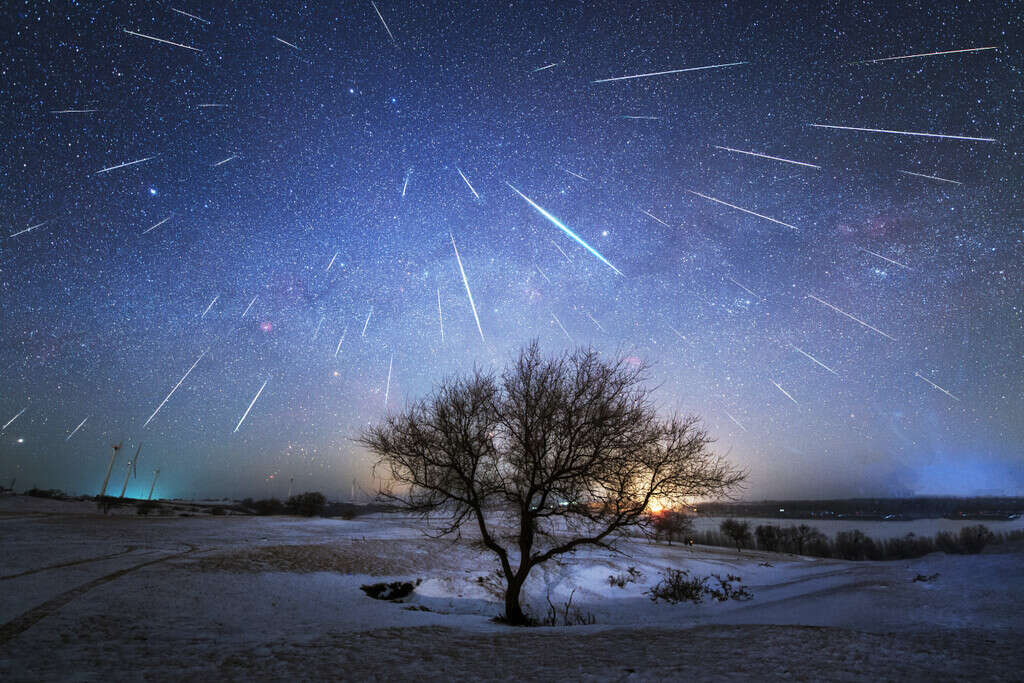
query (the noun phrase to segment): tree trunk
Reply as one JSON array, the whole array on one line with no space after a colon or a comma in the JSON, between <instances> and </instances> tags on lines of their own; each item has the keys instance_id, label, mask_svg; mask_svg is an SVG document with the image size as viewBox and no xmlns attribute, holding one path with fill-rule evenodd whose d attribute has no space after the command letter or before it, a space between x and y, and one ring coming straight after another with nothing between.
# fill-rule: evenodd
<instances>
[{"instance_id":1,"label":"tree trunk","mask_svg":"<svg viewBox=\"0 0 1024 683\"><path fill-rule=\"evenodd\" d=\"M527 619L520 606L520 594L523 582L517 578L507 578L507 586L505 594L505 619L508 624L513 625L523 625L527 623Z\"/></svg>"}]
</instances>

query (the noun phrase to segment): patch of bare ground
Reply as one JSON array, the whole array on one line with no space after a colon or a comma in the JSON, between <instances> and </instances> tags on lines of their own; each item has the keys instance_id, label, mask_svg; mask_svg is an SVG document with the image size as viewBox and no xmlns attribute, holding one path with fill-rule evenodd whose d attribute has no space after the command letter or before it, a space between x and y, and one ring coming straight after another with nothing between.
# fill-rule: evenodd
<instances>
[{"instance_id":1,"label":"patch of bare ground","mask_svg":"<svg viewBox=\"0 0 1024 683\"><path fill-rule=\"evenodd\" d=\"M419 680L654 681L677 680L738 681L934 681L957 680L1020 681L1021 657L1011 632L946 631L876 634L833 628L790 626L708 626L681 630L653 629L512 629L483 633L440 627L393 628L322 636L314 639L280 639L247 646L218 637L177 638L166 640L116 638L98 643L93 656L71 662L50 656L34 656L13 671L0 658L0 670L9 681L80 680L351 680L366 681Z\"/></svg>"},{"instance_id":2,"label":"patch of bare ground","mask_svg":"<svg viewBox=\"0 0 1024 683\"><path fill-rule=\"evenodd\" d=\"M1020 680L1021 657L1010 634L955 632L876 634L830 628L790 626L710 626L686 630L609 630L588 634L558 630L511 630L502 633L474 634L438 627L395 629L350 633L305 643L275 644L256 652L238 653L222 659L217 673L229 679L254 677L365 680L389 680L415 674L418 680L565 680L766 680L849 681Z\"/></svg>"}]
</instances>

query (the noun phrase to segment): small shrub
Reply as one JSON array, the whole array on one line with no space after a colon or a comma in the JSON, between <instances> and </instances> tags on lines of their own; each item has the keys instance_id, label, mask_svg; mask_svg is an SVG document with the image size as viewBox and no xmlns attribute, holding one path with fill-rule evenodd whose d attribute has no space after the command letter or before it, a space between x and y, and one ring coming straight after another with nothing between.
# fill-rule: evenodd
<instances>
[{"instance_id":1,"label":"small shrub","mask_svg":"<svg viewBox=\"0 0 1024 683\"><path fill-rule=\"evenodd\" d=\"M662 580L646 593L655 602L663 600L672 604L687 601L696 604L702 603L706 594L720 602L729 600L744 601L752 599L754 595L740 583L741 577L729 574L724 580L719 574L703 577L691 576L687 570L670 569L662 572ZM712 580L718 584L713 585Z\"/></svg>"},{"instance_id":2,"label":"small shrub","mask_svg":"<svg viewBox=\"0 0 1024 683\"><path fill-rule=\"evenodd\" d=\"M147 515L151 512L160 508L160 506L157 502L149 500L141 501L136 504L136 510L138 515Z\"/></svg>"},{"instance_id":3,"label":"small shrub","mask_svg":"<svg viewBox=\"0 0 1024 683\"><path fill-rule=\"evenodd\" d=\"M370 597L379 600L386 600L390 601L399 600L409 596L422 581L418 578L415 583L398 581L387 583L380 583L363 585L359 588Z\"/></svg>"},{"instance_id":4,"label":"small shrub","mask_svg":"<svg viewBox=\"0 0 1024 683\"><path fill-rule=\"evenodd\" d=\"M755 535L758 548L765 551L774 552L778 549L781 533L779 527L772 525L759 525L755 530Z\"/></svg>"},{"instance_id":5,"label":"small shrub","mask_svg":"<svg viewBox=\"0 0 1024 683\"><path fill-rule=\"evenodd\" d=\"M742 601L751 600L753 597L752 593L746 587L739 583L742 580L740 576L728 574L724 580L719 574L712 574L712 576L719 584L717 588L708 584L707 591L714 599L720 602L724 602L730 600ZM734 587L734 583L739 584Z\"/></svg>"},{"instance_id":6,"label":"small shrub","mask_svg":"<svg viewBox=\"0 0 1024 683\"><path fill-rule=\"evenodd\" d=\"M286 506L289 512L308 517L321 515L326 505L326 500L323 494L319 492L307 492L295 495L288 499Z\"/></svg>"},{"instance_id":7,"label":"small shrub","mask_svg":"<svg viewBox=\"0 0 1024 683\"><path fill-rule=\"evenodd\" d=\"M993 540L994 535L985 525L976 525L961 528L959 535L959 544L963 552L967 554L976 554L981 553L985 546Z\"/></svg>"},{"instance_id":8,"label":"small shrub","mask_svg":"<svg viewBox=\"0 0 1024 683\"><path fill-rule=\"evenodd\" d=\"M593 625L596 621L596 617L591 613L582 613L577 609L572 607L571 603L576 589L574 588L570 593L562 611L562 626ZM550 593L546 597L548 604L548 610L546 616L537 623L537 625L546 626L557 626L559 621L557 609L550 599Z\"/></svg>"},{"instance_id":9,"label":"small shrub","mask_svg":"<svg viewBox=\"0 0 1024 683\"><path fill-rule=\"evenodd\" d=\"M961 551L958 541L950 531L940 531L935 538L935 543L938 550L948 554L959 554Z\"/></svg>"},{"instance_id":10,"label":"small shrub","mask_svg":"<svg viewBox=\"0 0 1024 683\"><path fill-rule=\"evenodd\" d=\"M121 507L121 501L117 498L110 496L96 496L97 507L106 515L112 508Z\"/></svg>"},{"instance_id":11,"label":"small shrub","mask_svg":"<svg viewBox=\"0 0 1024 683\"><path fill-rule=\"evenodd\" d=\"M246 506L251 509L258 515L271 515L282 514L284 511L284 506L280 500L275 498L271 498L256 501L252 501Z\"/></svg>"},{"instance_id":12,"label":"small shrub","mask_svg":"<svg viewBox=\"0 0 1024 683\"><path fill-rule=\"evenodd\" d=\"M66 494L64 491L56 489L40 489L33 487L25 492L25 495L42 498L59 499L63 499L67 498Z\"/></svg>"},{"instance_id":13,"label":"small shrub","mask_svg":"<svg viewBox=\"0 0 1024 683\"><path fill-rule=\"evenodd\" d=\"M495 570L483 576L478 576L476 580L488 593L497 598L502 598L505 590L504 577L500 570Z\"/></svg>"},{"instance_id":14,"label":"small shrub","mask_svg":"<svg viewBox=\"0 0 1024 683\"><path fill-rule=\"evenodd\" d=\"M834 545L837 557L848 560L880 559L880 555L874 541L859 530L843 531L836 534Z\"/></svg>"},{"instance_id":15,"label":"small shrub","mask_svg":"<svg viewBox=\"0 0 1024 683\"><path fill-rule=\"evenodd\" d=\"M662 579L646 593L655 602L662 600L671 604L687 601L697 604L702 603L707 577L691 577L689 571L669 568L662 572Z\"/></svg>"},{"instance_id":16,"label":"small shrub","mask_svg":"<svg viewBox=\"0 0 1024 683\"><path fill-rule=\"evenodd\" d=\"M933 581L939 577L939 573L935 573L929 575L917 574L911 582L929 582Z\"/></svg>"},{"instance_id":17,"label":"small shrub","mask_svg":"<svg viewBox=\"0 0 1024 683\"><path fill-rule=\"evenodd\" d=\"M643 573L635 567L633 566L628 568L626 573L620 573L617 575L609 575L608 580L610 586L615 587L623 588L630 583L634 583L643 578Z\"/></svg>"}]
</instances>

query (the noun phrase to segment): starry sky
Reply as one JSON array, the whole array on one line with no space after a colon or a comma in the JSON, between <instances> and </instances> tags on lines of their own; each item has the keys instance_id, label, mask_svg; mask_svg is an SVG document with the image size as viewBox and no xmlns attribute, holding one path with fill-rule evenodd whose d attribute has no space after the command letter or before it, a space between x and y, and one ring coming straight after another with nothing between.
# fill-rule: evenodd
<instances>
[{"instance_id":1,"label":"starry sky","mask_svg":"<svg viewBox=\"0 0 1024 683\"><path fill-rule=\"evenodd\" d=\"M97 494L114 444L124 442L109 492L119 493L128 459L142 446L128 495L145 496L158 467L157 497L284 496L290 486L347 499L354 479L370 492L372 458L352 440L370 422L428 392L438 380L476 366L497 369L533 337L550 353L582 345L650 363L653 397L664 410L700 414L721 452L750 471L743 498L931 494L1024 494L1024 323L1020 26L1009 3L896 3L357 2L10 2L0 9L0 423L0 481Z\"/></svg>"}]
</instances>

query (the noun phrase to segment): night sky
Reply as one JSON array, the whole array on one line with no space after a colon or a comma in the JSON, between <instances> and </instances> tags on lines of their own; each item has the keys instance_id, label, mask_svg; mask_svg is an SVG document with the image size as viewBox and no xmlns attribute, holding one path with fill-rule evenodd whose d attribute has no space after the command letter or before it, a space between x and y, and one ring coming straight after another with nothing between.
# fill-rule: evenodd
<instances>
[{"instance_id":1,"label":"night sky","mask_svg":"<svg viewBox=\"0 0 1024 683\"><path fill-rule=\"evenodd\" d=\"M1011 3L924 3L896 10L889 4L764 3L442 2L189 2L185 3L23 2L0 8L0 413L0 481L93 494L99 491L113 443L124 442L110 489L119 493L127 460L143 446L129 495L144 496L158 467L157 497L284 496L289 486L347 498L353 477L369 492L372 457L351 441L368 423L426 393L439 379L477 366L498 368L533 337L550 353L581 345L650 362L654 398L667 411L702 414L719 451L751 471L744 497L1024 493L1024 323L1020 24ZM871 60L953 50L971 51L883 61ZM618 77L715 66L628 79Z\"/></svg>"}]
</instances>

